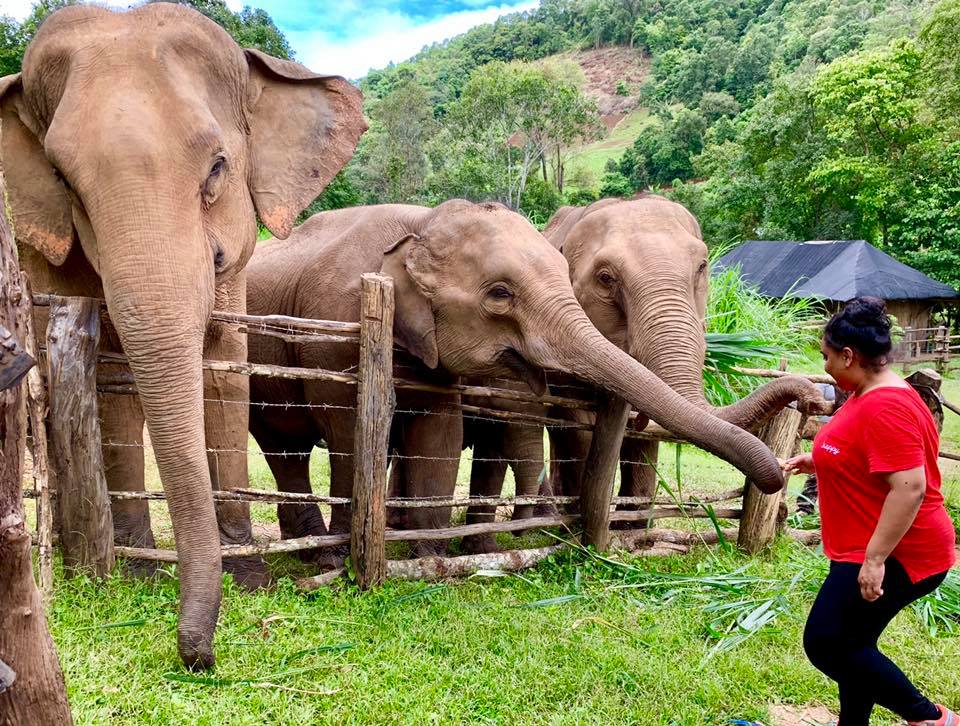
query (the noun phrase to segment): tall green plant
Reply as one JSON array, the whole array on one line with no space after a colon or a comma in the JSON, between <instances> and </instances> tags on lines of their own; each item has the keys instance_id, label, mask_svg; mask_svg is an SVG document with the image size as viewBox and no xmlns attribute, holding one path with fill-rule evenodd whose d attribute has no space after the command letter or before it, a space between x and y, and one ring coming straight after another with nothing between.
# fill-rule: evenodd
<instances>
[{"instance_id":1,"label":"tall green plant","mask_svg":"<svg viewBox=\"0 0 960 726\"><path fill-rule=\"evenodd\" d=\"M708 400L715 405L726 405L748 393L761 383L758 379L736 373L735 367L771 364L782 355L807 356L817 344L817 331L814 323L824 317L823 306L813 299L787 297L779 298L766 298L742 278L739 267L725 269L712 276L707 306L707 354L704 373L705 390ZM711 255L715 261L724 250L715 250Z\"/></svg>"}]
</instances>

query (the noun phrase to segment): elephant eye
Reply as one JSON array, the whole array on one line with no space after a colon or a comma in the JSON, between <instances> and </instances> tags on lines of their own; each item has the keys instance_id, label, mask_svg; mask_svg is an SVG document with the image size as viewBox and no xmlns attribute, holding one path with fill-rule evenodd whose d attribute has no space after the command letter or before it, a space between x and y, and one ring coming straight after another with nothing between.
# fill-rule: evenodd
<instances>
[{"instance_id":1,"label":"elephant eye","mask_svg":"<svg viewBox=\"0 0 960 726\"><path fill-rule=\"evenodd\" d=\"M215 178L221 175L225 169L226 161L225 157L219 155L214 162L210 170L209 175L210 178Z\"/></svg>"},{"instance_id":2,"label":"elephant eye","mask_svg":"<svg viewBox=\"0 0 960 726\"><path fill-rule=\"evenodd\" d=\"M513 298L513 294L505 285L499 284L494 286L489 290L488 295L494 299L503 300L507 300Z\"/></svg>"},{"instance_id":3,"label":"elephant eye","mask_svg":"<svg viewBox=\"0 0 960 726\"><path fill-rule=\"evenodd\" d=\"M705 272L707 268L707 264L708 264L706 260L705 260L700 263L700 264L698 268L698 274L702 274Z\"/></svg>"},{"instance_id":4,"label":"elephant eye","mask_svg":"<svg viewBox=\"0 0 960 726\"><path fill-rule=\"evenodd\" d=\"M603 285L608 287L612 286L616 283L616 279L609 272L605 270L601 270L597 275L598 281Z\"/></svg>"}]
</instances>

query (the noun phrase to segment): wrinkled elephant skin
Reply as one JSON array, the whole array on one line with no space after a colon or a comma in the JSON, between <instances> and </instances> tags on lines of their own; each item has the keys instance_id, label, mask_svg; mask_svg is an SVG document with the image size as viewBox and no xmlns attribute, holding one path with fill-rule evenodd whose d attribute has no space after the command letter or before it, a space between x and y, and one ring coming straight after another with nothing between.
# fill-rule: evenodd
<instances>
[{"instance_id":1,"label":"wrinkled elephant skin","mask_svg":"<svg viewBox=\"0 0 960 726\"><path fill-rule=\"evenodd\" d=\"M241 312L245 303L243 270L257 240L257 214L277 236L288 235L295 218L349 159L364 128L358 91L340 77L314 75L301 65L240 48L222 28L192 9L157 2L124 13L86 6L69 6L47 17L25 53L22 73L0 79L1 157L21 259L38 291L106 298L113 327L104 332L103 346L126 354L140 395L136 402L101 399L105 442L125 435L128 448L104 448L109 486L143 488L143 452L138 447L145 417L170 510L178 554L181 597L178 637L180 656L189 667L206 668L214 663L212 640L219 610L221 579L218 527L211 491L211 469L219 486L245 486L245 455L225 452L207 457L206 448L246 450L246 415L241 405L226 405L247 398L247 382L226 376L201 374L202 356L245 359L245 339L207 321L215 303ZM117 508L118 537L152 543L144 502ZM240 539L250 537L244 510L235 508L220 526Z\"/></svg>"},{"instance_id":2,"label":"wrinkled elephant skin","mask_svg":"<svg viewBox=\"0 0 960 726\"><path fill-rule=\"evenodd\" d=\"M248 310L257 314L285 314L311 318L356 321L359 313L360 274L379 271L395 279L395 341L415 358L405 376L429 381L454 380L461 376L518 376L536 391L544 390L545 368L572 374L620 395L673 430L730 461L771 490L782 487L782 474L768 449L753 436L692 405L600 334L575 299L565 258L522 217L498 205L453 200L434 209L397 205L339 210L313 216L286 241L260 244L249 268ZM252 385L251 429L266 455L282 490L309 491L309 453L322 438L331 454L333 496L351 495L355 389L328 382L255 379ZM454 488L462 431L456 396L411 396L400 390L393 433L395 484L403 496L450 495ZM256 362L350 371L357 363L356 347L340 343L289 343L259 337L251 341L250 358ZM418 528L447 525L449 511L440 508L412 510L407 525ZM288 536L307 534L299 528L310 523L317 535L324 531L318 514L299 510L280 516L291 527ZM330 525L334 532L347 531L347 513L335 508Z\"/></svg>"}]
</instances>

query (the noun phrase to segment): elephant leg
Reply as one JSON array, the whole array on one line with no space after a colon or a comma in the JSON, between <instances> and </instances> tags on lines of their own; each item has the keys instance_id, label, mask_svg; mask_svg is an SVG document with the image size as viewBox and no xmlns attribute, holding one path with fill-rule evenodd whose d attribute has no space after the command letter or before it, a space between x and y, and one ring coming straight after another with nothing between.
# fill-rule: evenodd
<instances>
[{"instance_id":1,"label":"elephant leg","mask_svg":"<svg viewBox=\"0 0 960 726\"><path fill-rule=\"evenodd\" d=\"M402 430L402 442L401 453L404 457L404 487L406 495L412 497L451 497L455 490L463 437L462 419L456 406L458 399L454 402L444 402L430 410L441 415L414 415L404 419ZM411 508L407 514L410 529L435 529L449 526L451 507ZM417 542L413 546L413 553L415 557L444 553L447 542L433 540Z\"/></svg>"},{"instance_id":2,"label":"elephant leg","mask_svg":"<svg viewBox=\"0 0 960 726\"><path fill-rule=\"evenodd\" d=\"M473 456L470 484L470 497L492 497L499 496L502 490L507 464L505 460L501 459L503 453L497 445L501 440L494 429L501 428L501 424L492 424L488 427L484 427L474 441ZM480 534L463 537L463 549L470 554L494 552L499 549L493 534ZM495 521L497 507L474 505L468 508L466 516L466 524L486 523Z\"/></svg>"},{"instance_id":3,"label":"elephant leg","mask_svg":"<svg viewBox=\"0 0 960 726\"><path fill-rule=\"evenodd\" d=\"M555 495L579 497L581 492L581 483L584 473L586 461L590 449L592 434L586 431L560 428L551 432L551 472L552 490ZM578 501L565 506L566 511L574 513L579 511Z\"/></svg>"},{"instance_id":4,"label":"elephant leg","mask_svg":"<svg viewBox=\"0 0 960 726\"><path fill-rule=\"evenodd\" d=\"M543 441L543 429L539 426L533 426L508 424L504 442L504 452L514 473L517 496L533 496L539 493L541 481L545 479L545 465ZM515 520L531 518L534 513L534 505L522 505L514 507L512 519Z\"/></svg>"},{"instance_id":5,"label":"elephant leg","mask_svg":"<svg viewBox=\"0 0 960 726\"><path fill-rule=\"evenodd\" d=\"M251 430L275 479L278 491L297 493L312 493L309 469L314 442L308 438L294 439L271 433L258 422L256 415L251 415ZM278 516L281 538L288 539L311 535L324 535L328 532L321 513L316 503L278 504Z\"/></svg>"},{"instance_id":6,"label":"elephant leg","mask_svg":"<svg viewBox=\"0 0 960 726\"><path fill-rule=\"evenodd\" d=\"M109 491L145 491L143 438L144 418L138 397L112 394L98 394L98 411L100 418L104 472L107 486ZM155 549L155 540L151 527L149 507L147 500L115 500L111 504L114 527L114 540L116 545ZM145 560L128 560L125 569L134 576L150 576L157 570L157 562ZM103 365L111 371L116 367Z\"/></svg>"},{"instance_id":7,"label":"elephant leg","mask_svg":"<svg viewBox=\"0 0 960 726\"><path fill-rule=\"evenodd\" d=\"M621 477L620 496L641 497L654 497L658 487L658 480L656 468L658 458L659 442L633 439L624 439L621 449ZM611 523L621 528L642 527L647 525L645 520L635 522L621 522ZM644 508L640 505L630 504L617 505L617 510L634 511Z\"/></svg>"},{"instance_id":8,"label":"elephant leg","mask_svg":"<svg viewBox=\"0 0 960 726\"><path fill-rule=\"evenodd\" d=\"M391 447L390 456L390 464L388 492L388 499L398 498L403 496L403 481L404 475L403 462L395 453ZM402 508L387 507L387 526L392 529L405 529L407 526L406 510Z\"/></svg>"},{"instance_id":9,"label":"elephant leg","mask_svg":"<svg viewBox=\"0 0 960 726\"><path fill-rule=\"evenodd\" d=\"M354 476L354 436L353 417L348 420L338 421L333 425L327 438L331 472L330 495L350 499L352 495ZM334 534L349 533L351 525L351 506L347 505L333 505L329 533ZM346 547L339 548L345 555Z\"/></svg>"},{"instance_id":10,"label":"elephant leg","mask_svg":"<svg viewBox=\"0 0 960 726\"><path fill-rule=\"evenodd\" d=\"M204 371L204 418L208 463L213 490L229 490L248 487L247 452L248 444L249 380L247 376L217 371ZM217 502L216 511L221 544L251 544L253 539L248 502ZM204 358L242 362L247 361L247 340L245 335L225 325L211 322L204 347ZM269 584L269 575L263 557L255 556L225 559L222 569L233 574L238 584L247 589L256 589ZM245 313L245 277L241 274L216 290L215 306L218 311Z\"/></svg>"}]
</instances>

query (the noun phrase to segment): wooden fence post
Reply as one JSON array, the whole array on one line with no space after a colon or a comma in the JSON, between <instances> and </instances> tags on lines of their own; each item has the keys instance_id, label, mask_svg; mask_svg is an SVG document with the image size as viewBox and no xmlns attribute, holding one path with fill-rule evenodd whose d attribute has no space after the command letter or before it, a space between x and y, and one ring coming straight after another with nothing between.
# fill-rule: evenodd
<instances>
[{"instance_id":1,"label":"wooden fence post","mask_svg":"<svg viewBox=\"0 0 960 726\"><path fill-rule=\"evenodd\" d=\"M939 374L944 374L949 364L950 350L948 330L945 326L939 326L937 330L936 355L936 369Z\"/></svg>"},{"instance_id":2,"label":"wooden fence post","mask_svg":"<svg viewBox=\"0 0 960 726\"><path fill-rule=\"evenodd\" d=\"M69 577L82 571L100 577L109 575L114 563L113 523L102 458L100 429L97 414L96 367L100 325L100 302L87 298L58 298L51 301L47 334L48 383L50 410L50 462L55 469L58 499L57 504L58 520L65 572Z\"/></svg>"},{"instance_id":3,"label":"wooden fence post","mask_svg":"<svg viewBox=\"0 0 960 726\"><path fill-rule=\"evenodd\" d=\"M27 405L33 444L31 448L34 484L38 493L36 504L40 578L40 587L46 601L50 602L53 592L52 540L54 525L48 468L48 444L46 427L48 408L46 388L38 365L27 373L28 391ZM32 304L28 304L24 346L29 355L39 360ZM32 295L29 280L23 275L25 298L29 301Z\"/></svg>"},{"instance_id":4,"label":"wooden fence post","mask_svg":"<svg viewBox=\"0 0 960 726\"><path fill-rule=\"evenodd\" d=\"M609 546L610 532L609 527L611 499L613 495L613 484L620 457L621 446L631 406L623 398L602 391L598 405L596 422L581 484L581 505L584 524L583 545L592 545L599 551L605 551Z\"/></svg>"},{"instance_id":5,"label":"wooden fence post","mask_svg":"<svg viewBox=\"0 0 960 726\"><path fill-rule=\"evenodd\" d=\"M755 553L768 546L773 540L781 521L780 514L780 506L784 499L786 488L774 494L764 494L749 479L745 486L741 520L738 536L738 546L749 553ZM761 428L760 437L777 458L788 458L797 449L805 417L796 409L789 407L783 409Z\"/></svg>"},{"instance_id":6,"label":"wooden fence post","mask_svg":"<svg viewBox=\"0 0 960 726\"><path fill-rule=\"evenodd\" d=\"M63 678L54 644L49 634L42 599L33 577L30 535L26 525L22 501L22 485L26 431L25 387L14 383L20 376L11 375L5 380L9 387L0 391L0 722L22 726L72 724ZM8 331L15 340L24 341L26 331L26 318L30 313L29 303L25 300L13 238L6 215L4 183L0 176L0 328Z\"/></svg>"},{"instance_id":7,"label":"wooden fence post","mask_svg":"<svg viewBox=\"0 0 960 726\"><path fill-rule=\"evenodd\" d=\"M387 448L395 402L392 372L394 289L392 278L377 274L363 274L362 282L360 349L358 375L357 411L355 439L350 556L358 587L366 589L382 583L386 575L385 537L387 485Z\"/></svg>"}]
</instances>

